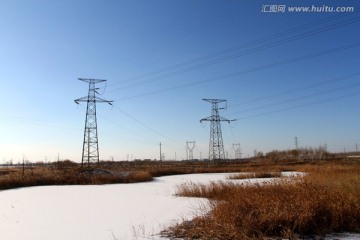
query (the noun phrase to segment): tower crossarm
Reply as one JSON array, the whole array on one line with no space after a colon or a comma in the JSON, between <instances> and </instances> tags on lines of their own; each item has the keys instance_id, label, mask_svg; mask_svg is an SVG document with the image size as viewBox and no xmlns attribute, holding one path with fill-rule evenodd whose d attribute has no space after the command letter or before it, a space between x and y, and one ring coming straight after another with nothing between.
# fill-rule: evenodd
<instances>
[{"instance_id":1,"label":"tower crossarm","mask_svg":"<svg viewBox=\"0 0 360 240\"><path fill-rule=\"evenodd\" d=\"M201 99L210 103L218 103L225 102L228 100L222 99Z\"/></svg>"},{"instance_id":2,"label":"tower crossarm","mask_svg":"<svg viewBox=\"0 0 360 240\"><path fill-rule=\"evenodd\" d=\"M86 97L82 97L74 100L75 103L79 104L79 102L104 102L109 104L112 105L113 101L109 101L98 97L92 98L94 99L89 98L89 96L84 96Z\"/></svg>"},{"instance_id":3,"label":"tower crossarm","mask_svg":"<svg viewBox=\"0 0 360 240\"><path fill-rule=\"evenodd\" d=\"M75 103L78 104L80 103L78 102L88 102L89 101L89 97L87 95L86 97L82 97L74 100Z\"/></svg>"},{"instance_id":4,"label":"tower crossarm","mask_svg":"<svg viewBox=\"0 0 360 240\"><path fill-rule=\"evenodd\" d=\"M206 118L204 118L200 120L200 124L201 123L204 121L212 121L212 116Z\"/></svg>"},{"instance_id":5,"label":"tower crossarm","mask_svg":"<svg viewBox=\"0 0 360 240\"><path fill-rule=\"evenodd\" d=\"M88 78L90 79L86 78L78 78L78 80L90 83L96 83L105 82L108 80L100 79L92 79Z\"/></svg>"},{"instance_id":6,"label":"tower crossarm","mask_svg":"<svg viewBox=\"0 0 360 240\"><path fill-rule=\"evenodd\" d=\"M230 120L223 117L219 116L219 118L217 118L213 116L209 116L209 117L201 119L200 122L201 124L204 121L215 121L217 122L224 121L229 123L233 121L236 121L236 119L234 119Z\"/></svg>"},{"instance_id":7,"label":"tower crossarm","mask_svg":"<svg viewBox=\"0 0 360 240\"><path fill-rule=\"evenodd\" d=\"M103 99L99 97L96 97L95 100L97 102L104 102L110 104L108 105L112 105L113 101L111 99L111 101Z\"/></svg>"}]
</instances>

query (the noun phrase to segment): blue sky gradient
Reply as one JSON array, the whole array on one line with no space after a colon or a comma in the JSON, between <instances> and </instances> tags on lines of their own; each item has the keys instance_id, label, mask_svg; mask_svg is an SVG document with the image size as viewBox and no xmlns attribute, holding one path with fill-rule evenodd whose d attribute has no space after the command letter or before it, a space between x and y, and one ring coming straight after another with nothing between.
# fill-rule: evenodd
<instances>
[{"instance_id":1,"label":"blue sky gradient","mask_svg":"<svg viewBox=\"0 0 360 240\"><path fill-rule=\"evenodd\" d=\"M201 99L206 98L228 99L227 108L220 115L237 122L222 125L225 148L229 158L234 157L233 143L241 143L243 156L252 156L255 149L265 152L275 149L282 150L294 148L294 138L298 137L300 147L315 147L326 144L330 152L354 151L356 142L360 144L359 118L360 78L360 5L357 1L263 0L173 0L124 0L118 1L72 0L1 0L0 5L0 77L3 91L0 97L0 161L22 161L23 157L31 161L55 161L59 153L61 159L81 160L86 104L76 105L73 100L87 95L88 86L76 78L91 78L108 79L107 84L99 85L102 99L114 100L114 107L99 103L97 107L100 155L100 159L124 160L129 159L159 158L159 142L162 142L166 159L186 159L185 141L195 141L194 158L208 158L209 124L198 121L211 114L211 105ZM264 5L354 7L353 13L334 13L324 12L310 13L298 12L270 13L261 11Z\"/></svg>"}]
</instances>

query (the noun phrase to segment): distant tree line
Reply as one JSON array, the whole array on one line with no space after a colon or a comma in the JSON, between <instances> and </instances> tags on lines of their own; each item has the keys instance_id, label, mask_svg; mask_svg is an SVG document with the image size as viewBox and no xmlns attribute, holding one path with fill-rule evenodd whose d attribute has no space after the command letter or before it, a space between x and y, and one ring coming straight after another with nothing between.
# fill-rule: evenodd
<instances>
[{"instance_id":1,"label":"distant tree line","mask_svg":"<svg viewBox=\"0 0 360 240\"><path fill-rule=\"evenodd\" d=\"M316 161L320 160L331 159L335 157L335 154L329 153L327 150L326 146L320 146L317 148L313 148L311 147L307 148L303 148L278 151L280 150L274 150L265 154L265 158L271 161L292 160L303 160L312 161L310 160Z\"/></svg>"}]
</instances>

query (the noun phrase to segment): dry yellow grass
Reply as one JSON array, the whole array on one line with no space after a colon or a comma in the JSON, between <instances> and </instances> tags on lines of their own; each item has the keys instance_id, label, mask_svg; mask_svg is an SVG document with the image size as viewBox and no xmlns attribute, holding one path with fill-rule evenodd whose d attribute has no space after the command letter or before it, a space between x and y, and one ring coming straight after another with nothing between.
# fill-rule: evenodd
<instances>
[{"instance_id":1,"label":"dry yellow grass","mask_svg":"<svg viewBox=\"0 0 360 240\"><path fill-rule=\"evenodd\" d=\"M345 231L360 232L360 164L343 164L327 163L325 164L304 166L303 169L309 174L299 181L282 180L275 183L262 185L240 185L224 183L212 183L208 185L191 184L181 185L177 190L179 196L207 197L211 199L211 212L204 216L195 218L191 223L177 225L169 230L176 236L188 239L265 239L275 237L282 237L292 239L300 238L305 235L321 235L332 232L341 232Z\"/></svg>"},{"instance_id":2,"label":"dry yellow grass","mask_svg":"<svg viewBox=\"0 0 360 240\"><path fill-rule=\"evenodd\" d=\"M87 168L81 169L77 163L67 160L45 165L43 164L30 164L13 166L6 168L0 168L0 190L13 188L30 186L51 185L91 184L129 183L136 182L150 181L155 177L179 174L201 173L220 172L228 172L245 171L246 169L259 167L259 163L223 162L216 163L210 162L176 162L156 161L112 162L102 162L98 165L91 165L91 168Z\"/></svg>"},{"instance_id":3,"label":"dry yellow grass","mask_svg":"<svg viewBox=\"0 0 360 240\"><path fill-rule=\"evenodd\" d=\"M36 167L28 167L24 170L20 168L6 168L0 170L0 190L31 186L58 185L81 185L100 184L123 183L129 183L150 181L154 179L149 172L145 171L137 170L129 172L110 171L101 169L82 169L77 166L57 167L42 167L38 166Z\"/></svg>"},{"instance_id":4,"label":"dry yellow grass","mask_svg":"<svg viewBox=\"0 0 360 240\"><path fill-rule=\"evenodd\" d=\"M281 172L256 172L252 173L243 173L233 174L229 176L229 179L233 179L233 180L237 179L239 180L243 179L260 178L277 178L281 177Z\"/></svg>"}]
</instances>

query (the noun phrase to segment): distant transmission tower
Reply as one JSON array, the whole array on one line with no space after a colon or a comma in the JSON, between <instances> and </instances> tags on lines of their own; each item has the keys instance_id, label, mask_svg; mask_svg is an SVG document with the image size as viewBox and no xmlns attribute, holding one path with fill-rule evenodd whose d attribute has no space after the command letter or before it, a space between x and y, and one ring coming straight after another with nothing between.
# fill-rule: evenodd
<instances>
[{"instance_id":1,"label":"distant transmission tower","mask_svg":"<svg viewBox=\"0 0 360 240\"><path fill-rule=\"evenodd\" d=\"M233 147L235 151L235 159L240 160L241 158L241 147L240 143L236 144L233 144Z\"/></svg>"},{"instance_id":2,"label":"distant transmission tower","mask_svg":"<svg viewBox=\"0 0 360 240\"><path fill-rule=\"evenodd\" d=\"M295 149L298 150L298 146L299 140L298 142L298 137L295 137L294 139Z\"/></svg>"},{"instance_id":3,"label":"distant transmission tower","mask_svg":"<svg viewBox=\"0 0 360 240\"><path fill-rule=\"evenodd\" d=\"M356 142L355 146L356 154L358 153L358 144Z\"/></svg>"},{"instance_id":4,"label":"distant transmission tower","mask_svg":"<svg viewBox=\"0 0 360 240\"><path fill-rule=\"evenodd\" d=\"M219 110L226 109L224 108L219 108L218 105L219 103L226 102L226 100L218 99L203 99L203 100L212 104L212 114L210 117L204 118L200 120L201 124L204 121L210 121L211 126L210 127L210 131L209 152L209 160L212 161L220 161L225 159L225 155L222 135L221 126L221 121L224 121L230 123L230 121L236 121L234 120L229 120L219 115Z\"/></svg>"},{"instance_id":5,"label":"distant transmission tower","mask_svg":"<svg viewBox=\"0 0 360 240\"><path fill-rule=\"evenodd\" d=\"M83 144L82 159L81 166L83 167L84 163L87 163L88 167L89 167L91 163L99 163L99 159L98 136L97 128L96 107L96 102L103 102L107 103L111 105L113 101L108 101L100 98L96 96L98 88L94 87L96 83L106 82L106 80L94 79L90 79L78 78L78 80L89 83L88 96L76 99L75 103L79 104L79 102L87 102L87 107L85 123L84 136Z\"/></svg>"},{"instance_id":6,"label":"distant transmission tower","mask_svg":"<svg viewBox=\"0 0 360 240\"><path fill-rule=\"evenodd\" d=\"M186 141L186 148L188 152L188 160L193 160L193 150L195 146L195 141Z\"/></svg>"}]
</instances>

